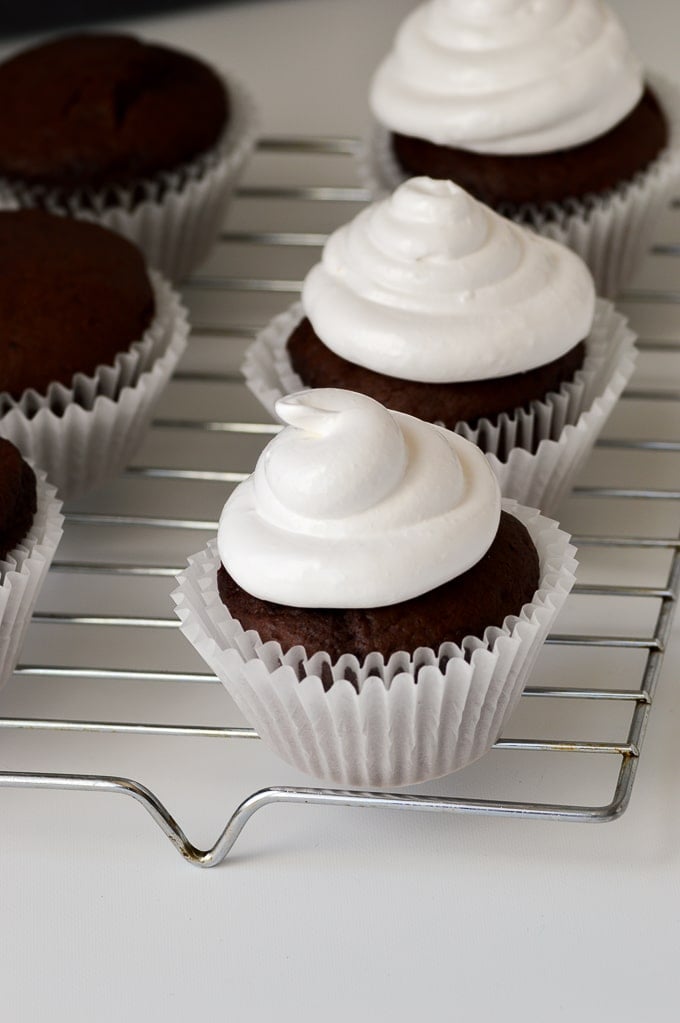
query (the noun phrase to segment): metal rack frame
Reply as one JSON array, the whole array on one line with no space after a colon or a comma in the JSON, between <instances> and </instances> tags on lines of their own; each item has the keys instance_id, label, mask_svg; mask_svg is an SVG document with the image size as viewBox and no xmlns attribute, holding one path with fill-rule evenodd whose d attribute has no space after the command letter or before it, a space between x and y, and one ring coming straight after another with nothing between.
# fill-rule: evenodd
<instances>
[{"instance_id":1,"label":"metal rack frame","mask_svg":"<svg viewBox=\"0 0 680 1023\"><path fill-rule=\"evenodd\" d=\"M528 685L522 698L625 702L633 707L625 742L498 739L496 749L618 756L620 763L611 800L598 806L476 798L441 797L398 793L344 791L313 787L269 787L251 794L235 809L215 843L208 850L195 847L156 795L139 781L125 777L55 773L0 772L0 787L95 791L129 796L140 803L185 859L196 866L209 867L222 862L247 823L260 808L277 803L383 808L583 822L602 822L616 820L628 807L680 587L680 538L581 534L573 539L579 547L662 549L672 553L664 586L576 585L576 594L658 599L660 604L652 634L646 637L570 634L552 634L547 643L572 646L639 649L646 655L638 689ZM259 738L251 728L1 717L0 729L204 737L240 741ZM153 681L214 681L210 674L128 670L20 665L16 674L27 677ZM66 525L141 527L152 529L213 530L216 522L123 514L71 513L66 514ZM250 187L240 188L240 197L290 200L360 202L369 199L364 189L348 187ZM82 626L176 628L175 618L52 613L33 616L36 621ZM268 153L356 155L356 139L284 138L262 140L259 149ZM172 577L180 566L120 565L57 559L51 571L115 576ZM269 231L233 231L222 234L223 242L250 245L320 247L326 238L322 233ZM300 282L284 279L205 277L193 278L190 287L221 291L283 292L296 295ZM135 466L127 469L126 477L237 483L245 474L233 471L207 471L184 467ZM277 429L273 424L171 419L155 420L155 427L241 434L272 434ZM595 499L680 500L680 490L589 486L576 488L576 493ZM680 452L680 440L600 439L599 447L642 452ZM628 399L680 401L680 391L627 389ZM220 328L194 326L197 334L244 337L254 329L229 323ZM626 299L680 304L680 292L628 292ZM179 372L174 379L194 383L235 381L235 377ZM642 350L663 352L680 351L680 342L641 340ZM655 248L660 255L680 256L680 245L666 245Z\"/></svg>"}]
</instances>

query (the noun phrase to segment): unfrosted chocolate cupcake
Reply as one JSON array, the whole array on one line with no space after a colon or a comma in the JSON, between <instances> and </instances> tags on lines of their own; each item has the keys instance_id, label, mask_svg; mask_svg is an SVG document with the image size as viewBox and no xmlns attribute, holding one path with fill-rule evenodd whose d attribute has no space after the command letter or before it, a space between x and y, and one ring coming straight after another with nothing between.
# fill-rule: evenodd
<instances>
[{"instance_id":1,"label":"unfrosted chocolate cupcake","mask_svg":"<svg viewBox=\"0 0 680 1023\"><path fill-rule=\"evenodd\" d=\"M224 131L229 114L229 98L225 84L214 71L194 56L124 35L91 35L64 36L25 50L0 65L0 174L9 181L30 186L38 199L41 191L67 199L74 190L98 190L134 186L137 182L180 167L213 148Z\"/></svg>"},{"instance_id":2,"label":"unfrosted chocolate cupcake","mask_svg":"<svg viewBox=\"0 0 680 1023\"><path fill-rule=\"evenodd\" d=\"M16 54L0 66L0 198L7 204L30 206L96 219L139 244L150 263L174 279L184 276L205 256L221 226L229 196L255 141L253 104L238 82L226 79L192 55L123 35L83 34L57 38Z\"/></svg>"},{"instance_id":3,"label":"unfrosted chocolate cupcake","mask_svg":"<svg viewBox=\"0 0 680 1023\"><path fill-rule=\"evenodd\" d=\"M7 681L15 667L38 595L62 533L61 501L57 499L54 487L46 481L44 472L36 470L24 460L15 446L8 441L0 438L0 688Z\"/></svg>"},{"instance_id":4,"label":"unfrosted chocolate cupcake","mask_svg":"<svg viewBox=\"0 0 680 1023\"><path fill-rule=\"evenodd\" d=\"M281 756L307 772L339 785L401 785L443 775L482 755L493 744L519 696L535 652L572 584L572 551L554 524L512 502L503 510L494 476L479 448L446 430L385 408L363 395L330 389L310 391L279 400L276 413L289 425L268 444L251 478L237 487L222 510L216 543L191 560L174 596L184 632L220 677L245 716Z\"/></svg>"},{"instance_id":5,"label":"unfrosted chocolate cupcake","mask_svg":"<svg viewBox=\"0 0 680 1023\"><path fill-rule=\"evenodd\" d=\"M392 188L403 178L420 174L450 179L498 210L572 246L588 261L601 294L613 294L629 273L648 239L651 226L680 171L676 90L662 81L647 82L616 16L606 5L595 0L574 0L570 4L496 0L475 7L464 0L427 0L402 23L392 49L374 76L369 100L378 126L372 144L371 176L375 187Z\"/></svg>"},{"instance_id":6,"label":"unfrosted chocolate cupcake","mask_svg":"<svg viewBox=\"0 0 680 1023\"><path fill-rule=\"evenodd\" d=\"M96 224L36 210L0 211L0 434L13 441L26 457L45 470L64 496L78 494L121 469L144 434L152 408L186 345L186 316L170 286L157 274L148 272L142 255L130 241Z\"/></svg>"},{"instance_id":7,"label":"unfrosted chocolate cupcake","mask_svg":"<svg viewBox=\"0 0 680 1023\"><path fill-rule=\"evenodd\" d=\"M37 508L36 479L32 468L24 461L16 447L8 441L0 438L0 561L4 562L9 554L27 535L31 528Z\"/></svg>"},{"instance_id":8,"label":"unfrosted chocolate cupcake","mask_svg":"<svg viewBox=\"0 0 680 1023\"><path fill-rule=\"evenodd\" d=\"M95 224L34 210L0 211L0 377L3 391L17 402L29 388L44 396L53 382L71 386L76 375L92 376L100 366L113 365L117 355L141 339L155 315L155 301L151 283L141 252L126 239Z\"/></svg>"}]
</instances>

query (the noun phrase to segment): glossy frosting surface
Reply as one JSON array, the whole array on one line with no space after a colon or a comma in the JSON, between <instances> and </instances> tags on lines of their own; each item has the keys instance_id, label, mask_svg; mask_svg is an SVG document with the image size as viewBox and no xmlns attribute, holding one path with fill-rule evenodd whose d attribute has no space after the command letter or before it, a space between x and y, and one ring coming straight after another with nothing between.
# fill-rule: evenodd
<instances>
[{"instance_id":1,"label":"glossy frosting surface","mask_svg":"<svg viewBox=\"0 0 680 1023\"><path fill-rule=\"evenodd\" d=\"M400 413L391 412L364 395L336 389L318 389L280 398L275 410L288 426L267 445L251 477L237 487L223 509L217 533L221 563L241 587L258 598L296 607L341 608L386 606L423 594L466 571L480 560L494 540L500 517L500 492L495 478L481 450L455 434Z\"/></svg>"},{"instance_id":2,"label":"glossy frosting surface","mask_svg":"<svg viewBox=\"0 0 680 1023\"><path fill-rule=\"evenodd\" d=\"M588 335L594 313L595 293L592 279L583 261L569 250L498 215L451 182L414 177L399 187L390 197L373 204L329 237L321 261L309 272L303 287L303 307L318 336L330 350L356 364L397 378L434 383L489 379L526 371L560 357Z\"/></svg>"},{"instance_id":3,"label":"glossy frosting surface","mask_svg":"<svg viewBox=\"0 0 680 1023\"><path fill-rule=\"evenodd\" d=\"M377 119L391 130L437 143L489 154L532 154L577 146L607 132L632 110L644 91L642 69L615 14L601 0L431 0L417 8L400 26L393 48L373 76L370 105Z\"/></svg>"}]
</instances>

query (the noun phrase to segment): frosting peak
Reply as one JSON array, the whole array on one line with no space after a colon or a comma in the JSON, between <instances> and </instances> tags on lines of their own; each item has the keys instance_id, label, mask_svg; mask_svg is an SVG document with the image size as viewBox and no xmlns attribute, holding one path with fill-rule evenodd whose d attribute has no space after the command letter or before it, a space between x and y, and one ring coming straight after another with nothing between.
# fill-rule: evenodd
<instances>
[{"instance_id":1,"label":"frosting peak","mask_svg":"<svg viewBox=\"0 0 680 1023\"><path fill-rule=\"evenodd\" d=\"M332 350L355 364L398 378L427 382L455 382L486 379L523 372L556 359L588 335L594 313L595 292L591 276L582 260L569 250L498 215L451 182L416 177L402 184L390 197L372 205L331 235L325 246L321 262L311 270L303 285L303 306L319 338Z\"/></svg>"},{"instance_id":2,"label":"frosting peak","mask_svg":"<svg viewBox=\"0 0 680 1023\"><path fill-rule=\"evenodd\" d=\"M579 145L608 131L628 114L643 94L642 69L615 14L600 0L427 0L404 21L397 34L394 48L379 68L372 83L370 103L376 117L390 129L441 144L494 155L545 152Z\"/></svg>"},{"instance_id":3,"label":"frosting peak","mask_svg":"<svg viewBox=\"0 0 680 1023\"><path fill-rule=\"evenodd\" d=\"M290 396L277 402L277 412L289 425L268 444L250 478L236 488L223 510L217 533L221 562L239 584L256 597L292 606L337 608L386 606L422 594L465 572L485 554L495 537L500 516L500 489L481 450L455 434L401 413L391 412L367 396L335 389L319 389Z\"/></svg>"},{"instance_id":4,"label":"frosting peak","mask_svg":"<svg viewBox=\"0 0 680 1023\"><path fill-rule=\"evenodd\" d=\"M375 403L367 404L361 395L329 389L320 389L282 398L276 404L277 415L291 427L269 444L254 474L255 486L265 505L270 494L275 497L280 518L294 521L288 513L325 520L361 513L384 499L392 492L406 470L407 454L403 436L394 418L385 414L376 414ZM355 437L371 438L358 459Z\"/></svg>"},{"instance_id":5,"label":"frosting peak","mask_svg":"<svg viewBox=\"0 0 680 1023\"><path fill-rule=\"evenodd\" d=\"M450 181L421 178L412 178L408 187L397 188L383 217L373 217L367 227L368 235L378 248L388 252L390 248L412 259L443 263L447 260L455 259L482 247L488 236L488 225L481 206L474 203L469 195Z\"/></svg>"}]
</instances>

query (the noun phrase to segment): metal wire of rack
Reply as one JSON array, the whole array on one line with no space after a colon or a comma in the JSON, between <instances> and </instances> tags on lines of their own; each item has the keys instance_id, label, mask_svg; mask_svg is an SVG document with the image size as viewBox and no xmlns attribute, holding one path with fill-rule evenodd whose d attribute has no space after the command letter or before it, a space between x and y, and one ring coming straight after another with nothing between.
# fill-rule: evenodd
<instances>
[{"instance_id":1,"label":"metal wire of rack","mask_svg":"<svg viewBox=\"0 0 680 1023\"><path fill-rule=\"evenodd\" d=\"M126 795L139 802L186 860L203 868L221 863L256 810L271 804L303 804L424 811L587 822L613 821L623 813L630 800L680 587L680 539L675 527L672 535L638 535L589 532L574 536L579 548L613 552L663 552L666 556L663 581L648 585L579 581L576 596L652 602L655 611L650 635L558 633L548 638L548 645L581 651L608 650L636 651L641 656L637 684L610 687L589 676L584 684L531 684L520 701L574 701L583 706L625 706L631 713L621 740L528 738L501 737L494 748L507 752L568 754L570 759L591 757L619 760L610 797L596 805L560 801L332 790L318 787L270 786L252 793L237 806L214 844L205 850L193 844L154 792L134 778L94 774L0 771L0 787L95 791ZM193 338L235 349L230 358L178 371L172 386L209 408L212 387L233 397L243 391L239 381L240 344L253 336L275 310L272 300L293 301L301 282L288 276L291 264L313 263L334 220L341 224L369 196L360 188L343 184L304 185L295 180L285 184L250 184L240 189L235 205L237 225L222 235L220 248L267 255L272 274L240 274L211 268L187 283L186 294L194 297ZM179 438L172 464L133 464L124 475L124 484L133 487L155 483L219 485L220 503L226 487L244 478L257 450L277 428L249 413L231 418L179 416L174 412L155 419L152 432ZM51 573L104 578L171 579L182 564L139 563L134 545L124 542L133 529L155 537L168 533L190 537L215 531L215 517L194 518L147 513L124 495L120 510L75 506L66 513L66 538L81 529L96 537L109 526L121 537L118 560L102 560L95 555L58 556ZM259 738L249 727L90 720L1 716L0 729L15 732L47 732L186 737L241 742ZM210 673L132 669L125 666L85 667L75 664L20 664L18 677L117 682L215 682ZM148 614L97 614L86 611L48 610L34 615L34 625L113 630L119 635L132 628L157 635L178 625L174 618ZM293 158L295 174L307 175L315 158L345 159L355 155L357 142L351 138L274 138L260 142L259 157ZM678 502L680 490L649 486L581 485L574 493L605 508L610 501ZM680 440L617 436L599 440L598 448L613 453L635 452L648 458L680 453ZM229 440L235 461L230 469L201 468L202 459L183 465L183 445L187 438L205 447L210 436ZM630 402L652 403L661 409L678 407L680 390L632 386L623 397ZM648 302L670 307L680 302L680 292L671 289L628 292L623 298L632 305ZM267 223L267 202L303 205L302 224ZM671 355L680 351L680 340L642 337L641 352ZM656 245L655 255L671 259L680 255L680 245L668 242ZM262 226L248 224L255 209Z\"/></svg>"}]
</instances>

